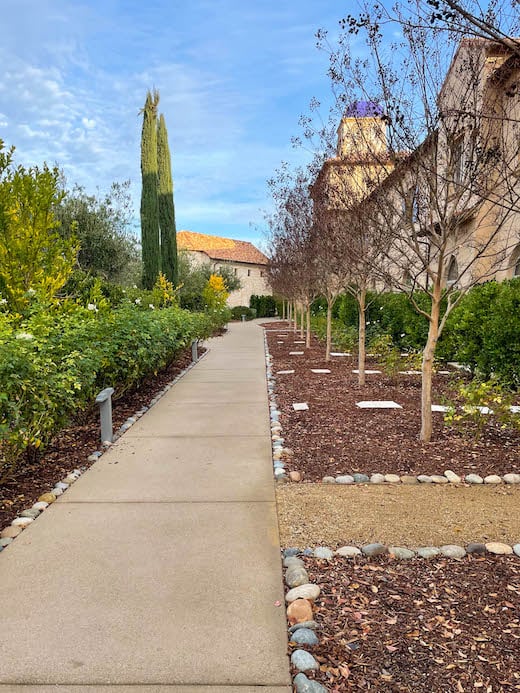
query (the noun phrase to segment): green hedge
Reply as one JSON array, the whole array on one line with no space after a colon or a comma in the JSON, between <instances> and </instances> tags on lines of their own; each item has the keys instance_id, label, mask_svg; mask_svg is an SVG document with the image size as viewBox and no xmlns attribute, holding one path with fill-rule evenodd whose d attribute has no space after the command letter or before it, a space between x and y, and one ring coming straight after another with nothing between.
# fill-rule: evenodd
<instances>
[{"instance_id":1,"label":"green hedge","mask_svg":"<svg viewBox=\"0 0 520 693\"><path fill-rule=\"evenodd\" d=\"M246 320L251 320L256 317L256 313L254 309L249 308L246 306L236 306L231 309L232 320L238 320L238 321L242 320L242 316L244 315Z\"/></svg>"},{"instance_id":2,"label":"green hedge","mask_svg":"<svg viewBox=\"0 0 520 693\"><path fill-rule=\"evenodd\" d=\"M0 314L0 479L2 467L12 465L24 450L42 447L68 422L74 413L90 407L98 391L107 386L115 387L116 397L136 383L170 363L178 352L196 338L204 338L224 323L228 313L203 314L186 312L176 307L154 310L130 304L97 312L70 304L54 312L36 311L33 316L19 324L11 323L8 316Z\"/></svg>"},{"instance_id":3,"label":"green hedge","mask_svg":"<svg viewBox=\"0 0 520 693\"><path fill-rule=\"evenodd\" d=\"M256 316L260 318L267 317L274 317L276 314L276 301L274 297L270 295L252 295L250 298L250 308L256 311Z\"/></svg>"}]
</instances>

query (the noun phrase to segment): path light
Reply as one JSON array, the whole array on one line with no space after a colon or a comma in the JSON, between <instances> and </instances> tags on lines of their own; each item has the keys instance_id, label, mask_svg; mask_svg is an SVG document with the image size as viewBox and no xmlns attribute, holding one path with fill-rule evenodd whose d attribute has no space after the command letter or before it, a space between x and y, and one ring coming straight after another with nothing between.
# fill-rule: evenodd
<instances>
[{"instance_id":1,"label":"path light","mask_svg":"<svg viewBox=\"0 0 520 693\"><path fill-rule=\"evenodd\" d=\"M102 390L97 396L95 401L100 407L101 439L102 442L108 441L113 442L112 408L111 398L115 388L109 387Z\"/></svg>"},{"instance_id":2,"label":"path light","mask_svg":"<svg viewBox=\"0 0 520 693\"><path fill-rule=\"evenodd\" d=\"M191 344L192 357L192 361L197 363L198 359L198 340L193 340Z\"/></svg>"}]
</instances>

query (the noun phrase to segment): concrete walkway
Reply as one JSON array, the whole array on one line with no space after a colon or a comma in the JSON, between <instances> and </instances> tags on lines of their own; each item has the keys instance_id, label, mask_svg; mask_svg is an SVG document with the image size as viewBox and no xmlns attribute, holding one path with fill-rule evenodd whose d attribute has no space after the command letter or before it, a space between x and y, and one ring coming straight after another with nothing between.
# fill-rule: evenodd
<instances>
[{"instance_id":1,"label":"concrete walkway","mask_svg":"<svg viewBox=\"0 0 520 693\"><path fill-rule=\"evenodd\" d=\"M272 469L262 330L254 323L232 324L226 336L209 341L210 353L177 384L82 477L0 555L0 691L151 691L242 693L262 689L263 693L291 691L286 646L287 640Z\"/></svg>"}]
</instances>

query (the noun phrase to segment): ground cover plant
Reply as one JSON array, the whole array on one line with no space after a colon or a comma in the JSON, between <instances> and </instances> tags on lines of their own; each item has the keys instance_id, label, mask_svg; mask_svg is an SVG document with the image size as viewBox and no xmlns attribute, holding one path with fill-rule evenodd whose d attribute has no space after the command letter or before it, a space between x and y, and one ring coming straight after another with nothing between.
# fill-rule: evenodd
<instances>
[{"instance_id":1,"label":"ground cover plant","mask_svg":"<svg viewBox=\"0 0 520 693\"><path fill-rule=\"evenodd\" d=\"M308 350L293 343L301 339L298 333L288 331L282 339L277 334L281 327L287 328L287 322L268 326L267 335L269 350L273 357L273 371L294 370L292 374L277 374L276 392L285 445L293 450L287 469L301 472L305 480L319 481L324 477L350 473L441 474L449 468L457 474L502 474L520 472L520 431L513 427L501 428L501 424L489 415L479 436L467 435L468 427L446 426L441 413L434 413L434 430L432 441L426 444L418 440L420 424L420 374L368 374L366 387L360 387L353 371L357 366L355 356L339 356L325 362L323 345L314 337ZM456 382L464 381L465 376L452 368L449 375L435 374L433 380L434 402L457 401ZM355 403L363 400L391 400L401 405L401 410L362 410ZM383 370L381 363L372 357L367 357L368 370ZM309 411L296 412L291 405L296 402L309 403ZM331 374L314 374L311 369L330 369ZM408 362L403 358L401 370L409 370ZM290 355L290 351L304 351L304 355Z\"/></svg>"}]
</instances>

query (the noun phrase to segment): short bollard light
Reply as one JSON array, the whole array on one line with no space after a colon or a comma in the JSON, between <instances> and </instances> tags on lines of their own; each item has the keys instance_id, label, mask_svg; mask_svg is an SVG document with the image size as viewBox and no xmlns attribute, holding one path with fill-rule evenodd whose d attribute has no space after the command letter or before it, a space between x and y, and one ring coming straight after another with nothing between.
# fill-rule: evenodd
<instances>
[{"instance_id":1,"label":"short bollard light","mask_svg":"<svg viewBox=\"0 0 520 693\"><path fill-rule=\"evenodd\" d=\"M246 316L245 314L241 314L241 321L244 322L246 321Z\"/></svg>"},{"instance_id":2,"label":"short bollard light","mask_svg":"<svg viewBox=\"0 0 520 693\"><path fill-rule=\"evenodd\" d=\"M192 357L192 361L197 363L198 359L198 340L193 340L191 344Z\"/></svg>"},{"instance_id":3,"label":"short bollard light","mask_svg":"<svg viewBox=\"0 0 520 693\"><path fill-rule=\"evenodd\" d=\"M111 397L114 392L114 388L109 387L102 390L97 396L95 401L100 407L101 439L102 442L108 441L113 443L112 408Z\"/></svg>"}]
</instances>

